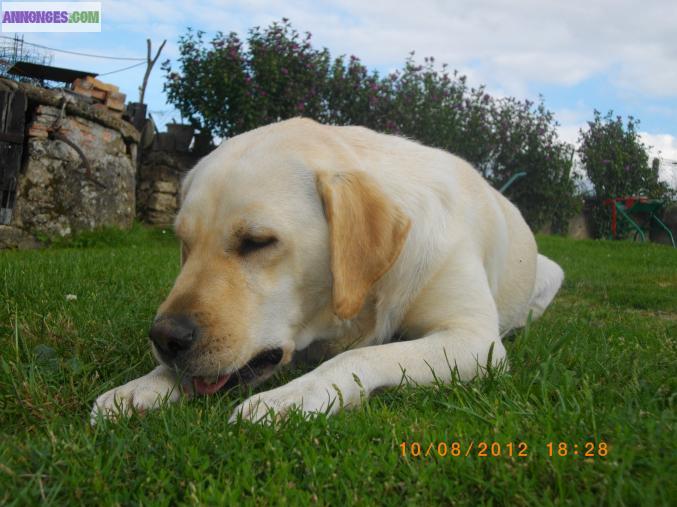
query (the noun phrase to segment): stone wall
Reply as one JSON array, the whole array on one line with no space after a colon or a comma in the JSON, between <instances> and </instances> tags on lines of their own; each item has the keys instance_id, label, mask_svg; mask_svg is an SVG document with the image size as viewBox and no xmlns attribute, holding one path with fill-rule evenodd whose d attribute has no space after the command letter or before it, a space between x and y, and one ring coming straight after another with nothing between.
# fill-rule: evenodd
<instances>
[{"instance_id":1,"label":"stone wall","mask_svg":"<svg viewBox=\"0 0 677 507\"><path fill-rule=\"evenodd\" d=\"M179 204L180 185L184 175L195 165L199 157L193 154L164 151L155 149L144 153L143 159L139 167L137 183L137 216L146 223L154 225L169 225L173 223Z\"/></svg>"},{"instance_id":2,"label":"stone wall","mask_svg":"<svg viewBox=\"0 0 677 507\"><path fill-rule=\"evenodd\" d=\"M77 231L106 226L131 227L135 213L135 169L132 153L119 132L83 118L67 116L60 131L84 152L91 169L87 175L86 165L76 150L65 142L57 139L50 139L47 135L29 138L27 146L27 157L18 183L17 196L12 225L26 230L53 235L65 236ZM53 122L59 114L59 109L41 104L36 110L33 126Z\"/></svg>"},{"instance_id":3,"label":"stone wall","mask_svg":"<svg viewBox=\"0 0 677 507\"><path fill-rule=\"evenodd\" d=\"M35 246L34 236L65 236L79 231L108 226L127 228L131 226L136 215L136 158L139 135L130 123L57 90L47 90L20 83L20 88L28 95L29 105L24 156L17 183L16 200L10 224L0 229L0 248Z\"/></svg>"}]
</instances>

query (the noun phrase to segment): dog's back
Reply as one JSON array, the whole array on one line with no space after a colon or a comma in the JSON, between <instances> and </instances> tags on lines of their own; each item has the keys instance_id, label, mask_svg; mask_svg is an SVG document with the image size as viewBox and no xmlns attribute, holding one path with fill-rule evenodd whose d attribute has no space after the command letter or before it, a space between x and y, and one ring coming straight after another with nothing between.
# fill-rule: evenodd
<instances>
[{"instance_id":1,"label":"dog's back","mask_svg":"<svg viewBox=\"0 0 677 507\"><path fill-rule=\"evenodd\" d=\"M407 139L379 134L361 127L329 127L340 133L345 143L356 152L356 158L366 171L379 180L383 188L418 225L411 232L426 238L410 241L420 252L403 252L403 256L410 254L431 265L427 272L434 273L440 269L434 261L443 262L444 253L461 255L463 249L475 250L482 258L486 275L499 313L499 328L501 334L525 324L531 310L534 318L539 317L554 297L563 279L563 271L554 262L538 254L533 234L517 207L496 190L466 161L445 151L428 147ZM447 229L446 244L440 244L440 229ZM434 253L439 251L443 254L436 260ZM425 244L426 256L421 254Z\"/></svg>"}]
</instances>

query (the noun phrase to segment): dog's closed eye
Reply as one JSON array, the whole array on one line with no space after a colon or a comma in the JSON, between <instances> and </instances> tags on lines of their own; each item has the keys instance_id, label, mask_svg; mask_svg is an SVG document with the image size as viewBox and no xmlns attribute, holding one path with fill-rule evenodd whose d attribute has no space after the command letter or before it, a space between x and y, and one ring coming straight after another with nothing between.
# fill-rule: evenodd
<instances>
[{"instance_id":1,"label":"dog's closed eye","mask_svg":"<svg viewBox=\"0 0 677 507\"><path fill-rule=\"evenodd\" d=\"M278 241L277 237L271 236L260 237L246 236L242 238L242 239L237 251L241 256L245 256L255 252L275 245Z\"/></svg>"}]
</instances>

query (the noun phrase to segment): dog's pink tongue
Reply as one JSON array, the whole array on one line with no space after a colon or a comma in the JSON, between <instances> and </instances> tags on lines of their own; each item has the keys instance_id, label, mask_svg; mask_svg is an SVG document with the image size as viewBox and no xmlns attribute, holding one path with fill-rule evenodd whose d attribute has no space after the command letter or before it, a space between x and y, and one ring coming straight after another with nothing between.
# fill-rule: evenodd
<instances>
[{"instance_id":1,"label":"dog's pink tongue","mask_svg":"<svg viewBox=\"0 0 677 507\"><path fill-rule=\"evenodd\" d=\"M218 377L215 383L209 383L205 381L203 377L193 377L193 384L196 392L201 395L210 395L215 393L223 387L230 377L229 373Z\"/></svg>"}]
</instances>

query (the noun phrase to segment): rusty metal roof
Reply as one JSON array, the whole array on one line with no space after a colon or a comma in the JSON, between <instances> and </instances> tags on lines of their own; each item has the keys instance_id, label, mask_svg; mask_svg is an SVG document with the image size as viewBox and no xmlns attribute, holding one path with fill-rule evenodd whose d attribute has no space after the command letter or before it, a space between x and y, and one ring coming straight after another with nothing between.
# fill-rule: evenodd
<instances>
[{"instance_id":1,"label":"rusty metal roof","mask_svg":"<svg viewBox=\"0 0 677 507\"><path fill-rule=\"evenodd\" d=\"M8 71L10 74L43 80L48 80L69 83L78 78L83 78L87 76L97 77L98 73L89 72L44 65L21 61L17 61Z\"/></svg>"}]
</instances>

